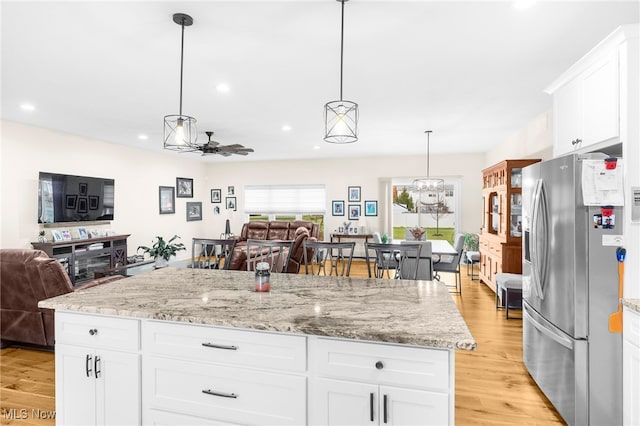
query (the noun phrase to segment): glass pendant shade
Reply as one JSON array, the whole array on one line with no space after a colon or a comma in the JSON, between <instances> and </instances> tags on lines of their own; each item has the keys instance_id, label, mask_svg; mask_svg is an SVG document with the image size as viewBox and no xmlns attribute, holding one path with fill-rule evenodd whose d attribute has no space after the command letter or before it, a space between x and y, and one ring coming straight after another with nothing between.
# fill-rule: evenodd
<instances>
[{"instance_id":1,"label":"glass pendant shade","mask_svg":"<svg viewBox=\"0 0 640 426\"><path fill-rule=\"evenodd\" d=\"M192 117L183 115L168 115L164 117L164 148L170 150L182 152L189 152L198 151L199 145L197 145L197 134L196 119Z\"/></svg>"},{"instance_id":2,"label":"glass pendant shade","mask_svg":"<svg viewBox=\"0 0 640 426\"><path fill-rule=\"evenodd\" d=\"M339 100L326 103L324 116L325 126L325 133L324 140L330 143L343 144L356 142L358 139L358 104L349 101Z\"/></svg>"}]
</instances>

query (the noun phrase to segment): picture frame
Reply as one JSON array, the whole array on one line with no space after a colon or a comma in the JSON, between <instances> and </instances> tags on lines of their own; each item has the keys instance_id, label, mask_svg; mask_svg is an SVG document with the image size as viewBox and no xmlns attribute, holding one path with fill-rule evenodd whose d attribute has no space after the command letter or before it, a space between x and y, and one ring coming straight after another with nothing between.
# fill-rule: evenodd
<instances>
[{"instance_id":1,"label":"picture frame","mask_svg":"<svg viewBox=\"0 0 640 426\"><path fill-rule=\"evenodd\" d=\"M65 205L66 209L70 209L75 210L76 208L78 196L76 195L66 195L65 198Z\"/></svg>"},{"instance_id":2,"label":"picture frame","mask_svg":"<svg viewBox=\"0 0 640 426\"><path fill-rule=\"evenodd\" d=\"M373 200L365 200L364 204L365 216L376 216L378 215L377 208L377 201Z\"/></svg>"},{"instance_id":3,"label":"picture frame","mask_svg":"<svg viewBox=\"0 0 640 426\"><path fill-rule=\"evenodd\" d=\"M220 215L221 212L220 207L221 206L214 206L214 215Z\"/></svg>"},{"instance_id":4,"label":"picture frame","mask_svg":"<svg viewBox=\"0 0 640 426\"><path fill-rule=\"evenodd\" d=\"M98 210L99 204L99 196L95 195L91 195L88 197L89 205L89 210Z\"/></svg>"},{"instance_id":5,"label":"picture frame","mask_svg":"<svg viewBox=\"0 0 640 426\"><path fill-rule=\"evenodd\" d=\"M236 197L226 197L225 201L226 209L236 211L237 209L237 202Z\"/></svg>"},{"instance_id":6,"label":"picture frame","mask_svg":"<svg viewBox=\"0 0 640 426\"><path fill-rule=\"evenodd\" d=\"M86 196L88 192L88 184L86 183L79 183L79 192L80 196Z\"/></svg>"},{"instance_id":7,"label":"picture frame","mask_svg":"<svg viewBox=\"0 0 640 426\"><path fill-rule=\"evenodd\" d=\"M52 237L54 241L62 241L63 239L61 232L58 230L51 230Z\"/></svg>"},{"instance_id":8,"label":"picture frame","mask_svg":"<svg viewBox=\"0 0 640 426\"><path fill-rule=\"evenodd\" d=\"M357 204L349 204L348 207L348 219L351 220L359 220L359 219L361 215L361 205Z\"/></svg>"},{"instance_id":9,"label":"picture frame","mask_svg":"<svg viewBox=\"0 0 640 426\"><path fill-rule=\"evenodd\" d=\"M79 227L77 230L79 239L89 239L87 229L84 227Z\"/></svg>"},{"instance_id":10,"label":"picture frame","mask_svg":"<svg viewBox=\"0 0 640 426\"><path fill-rule=\"evenodd\" d=\"M221 189L211 189L211 203L221 203L222 198L221 197Z\"/></svg>"},{"instance_id":11,"label":"picture frame","mask_svg":"<svg viewBox=\"0 0 640 426\"><path fill-rule=\"evenodd\" d=\"M65 229L60 231L61 237L62 237L62 241L71 241L72 239L71 232L67 229Z\"/></svg>"},{"instance_id":12,"label":"picture frame","mask_svg":"<svg viewBox=\"0 0 640 426\"><path fill-rule=\"evenodd\" d=\"M175 214L175 188L167 186L159 186L159 214Z\"/></svg>"},{"instance_id":13,"label":"picture frame","mask_svg":"<svg viewBox=\"0 0 640 426\"><path fill-rule=\"evenodd\" d=\"M344 210L345 202L342 200L333 200L332 203L332 215L335 216L344 216L345 214Z\"/></svg>"},{"instance_id":14,"label":"picture frame","mask_svg":"<svg viewBox=\"0 0 640 426\"><path fill-rule=\"evenodd\" d=\"M233 186L228 186L228 190L227 194L228 196L232 196L235 195L235 187Z\"/></svg>"},{"instance_id":15,"label":"picture frame","mask_svg":"<svg viewBox=\"0 0 640 426\"><path fill-rule=\"evenodd\" d=\"M88 202L87 197L79 197L78 199L77 206L77 210L75 210L79 213L87 213L88 211Z\"/></svg>"},{"instance_id":16,"label":"picture frame","mask_svg":"<svg viewBox=\"0 0 640 426\"><path fill-rule=\"evenodd\" d=\"M351 202L360 202L361 200L361 187L359 186L349 186L348 189L348 201Z\"/></svg>"},{"instance_id":17,"label":"picture frame","mask_svg":"<svg viewBox=\"0 0 640 426\"><path fill-rule=\"evenodd\" d=\"M202 202L186 202L186 221L198 221L202 220Z\"/></svg>"},{"instance_id":18,"label":"picture frame","mask_svg":"<svg viewBox=\"0 0 640 426\"><path fill-rule=\"evenodd\" d=\"M176 196L179 198L193 198L193 178L188 178L176 177L176 192L177 192Z\"/></svg>"}]
</instances>

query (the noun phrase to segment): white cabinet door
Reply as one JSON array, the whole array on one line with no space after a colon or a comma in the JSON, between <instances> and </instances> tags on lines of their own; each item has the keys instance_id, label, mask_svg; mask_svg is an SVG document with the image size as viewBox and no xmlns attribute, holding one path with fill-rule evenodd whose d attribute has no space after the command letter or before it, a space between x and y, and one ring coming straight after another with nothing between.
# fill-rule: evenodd
<instances>
[{"instance_id":1,"label":"white cabinet door","mask_svg":"<svg viewBox=\"0 0 640 426\"><path fill-rule=\"evenodd\" d=\"M613 138L618 137L620 128L619 119L619 75L618 54L617 50L587 70L582 79L583 103L583 115L582 119L583 127L583 146L590 145Z\"/></svg>"},{"instance_id":2,"label":"white cabinet door","mask_svg":"<svg viewBox=\"0 0 640 426\"><path fill-rule=\"evenodd\" d=\"M554 93L554 124L555 133L554 142L554 155L558 156L572 151L579 147L579 142L582 138L582 101L581 82L578 77Z\"/></svg>"},{"instance_id":3,"label":"white cabinet door","mask_svg":"<svg viewBox=\"0 0 640 426\"><path fill-rule=\"evenodd\" d=\"M102 350L97 351L93 348L65 345L57 345L55 349L56 353L56 403L57 423L63 425L133 425L140 424L140 358L138 354L134 354Z\"/></svg>"},{"instance_id":4,"label":"white cabinet door","mask_svg":"<svg viewBox=\"0 0 640 426\"><path fill-rule=\"evenodd\" d=\"M624 380L623 399L623 425L640 425L640 404L637 402L640 401L640 347L634 345L625 339L623 342L623 364Z\"/></svg>"},{"instance_id":5,"label":"white cabinet door","mask_svg":"<svg viewBox=\"0 0 640 426\"><path fill-rule=\"evenodd\" d=\"M57 424L64 425L76 425L83 426L95 424L95 393L94 360L92 351L81 347L61 345L56 345L55 350L56 409Z\"/></svg>"},{"instance_id":6,"label":"white cabinet door","mask_svg":"<svg viewBox=\"0 0 640 426\"><path fill-rule=\"evenodd\" d=\"M380 386L379 408L381 425L442 425L453 424L449 417L449 399L447 393L440 393L385 386Z\"/></svg>"},{"instance_id":7,"label":"white cabinet door","mask_svg":"<svg viewBox=\"0 0 640 426\"><path fill-rule=\"evenodd\" d=\"M345 426L372 425L377 425L379 421L378 408L379 404L378 397L378 385L373 385L339 380L325 379L316 379L311 381L309 397L309 425L336 426L341 425Z\"/></svg>"},{"instance_id":8,"label":"white cabinet door","mask_svg":"<svg viewBox=\"0 0 640 426\"><path fill-rule=\"evenodd\" d=\"M141 413L140 384L140 356L136 354L101 350L96 352L97 379L95 380L96 388L96 425L133 425L140 424Z\"/></svg>"}]
</instances>

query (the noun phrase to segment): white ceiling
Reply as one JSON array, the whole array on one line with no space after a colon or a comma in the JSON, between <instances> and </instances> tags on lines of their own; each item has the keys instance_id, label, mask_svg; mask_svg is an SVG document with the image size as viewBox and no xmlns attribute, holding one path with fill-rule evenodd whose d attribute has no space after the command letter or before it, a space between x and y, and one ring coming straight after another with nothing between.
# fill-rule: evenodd
<instances>
[{"instance_id":1,"label":"white ceiling","mask_svg":"<svg viewBox=\"0 0 640 426\"><path fill-rule=\"evenodd\" d=\"M249 157L206 156L206 161L259 160L426 153L424 130L431 129L431 153L484 152L551 107L551 98L542 90L585 53L619 25L640 21L638 1L542 1L525 10L516 9L510 1L398 1L352 0L345 4L344 98L360 104L360 141L349 145L334 145L323 142L323 104L339 98L340 3L334 0L260 1L186 1L182 2L2 1L2 118L120 144L161 150L164 115L179 113L180 27L171 20L174 12L190 13L195 23L185 29L183 113L197 117L201 141L206 141L205 130L215 131L214 139L224 144L238 143L256 149ZM215 89L219 83L229 84L230 91L222 94ZM19 107L26 102L36 107L29 113ZM148 141L138 140L138 134L148 134ZM284 133L285 123L293 129Z\"/></svg>"}]
</instances>

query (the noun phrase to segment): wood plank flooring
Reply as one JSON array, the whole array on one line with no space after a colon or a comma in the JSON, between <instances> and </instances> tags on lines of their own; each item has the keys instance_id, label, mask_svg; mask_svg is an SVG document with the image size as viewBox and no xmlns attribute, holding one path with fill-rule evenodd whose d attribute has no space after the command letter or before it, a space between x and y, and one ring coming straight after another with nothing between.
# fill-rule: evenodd
<instances>
[{"instance_id":1,"label":"wood plank flooring","mask_svg":"<svg viewBox=\"0 0 640 426\"><path fill-rule=\"evenodd\" d=\"M527 373L522 361L522 322L518 319L506 320L502 310L496 312L493 291L478 281L470 281L463 267L462 296L451 294L478 345L477 351L456 351L456 425L564 425L561 418ZM0 425L54 425L55 421L51 418L37 418L38 409L42 417L55 410L54 385L54 353L16 348L0 349ZM367 276L364 262L354 261L351 276ZM453 275L443 274L442 279L448 283L453 283ZM514 311L514 317L520 314ZM25 414L24 419L17 419Z\"/></svg>"}]
</instances>

